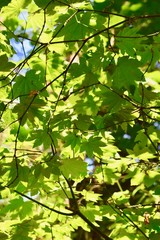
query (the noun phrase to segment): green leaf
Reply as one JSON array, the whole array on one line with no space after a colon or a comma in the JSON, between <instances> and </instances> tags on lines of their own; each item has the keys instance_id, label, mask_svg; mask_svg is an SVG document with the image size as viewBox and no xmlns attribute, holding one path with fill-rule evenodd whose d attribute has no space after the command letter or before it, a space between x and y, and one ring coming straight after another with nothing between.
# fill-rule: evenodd
<instances>
[{"instance_id":1,"label":"green leaf","mask_svg":"<svg viewBox=\"0 0 160 240\"><path fill-rule=\"evenodd\" d=\"M41 90L39 89L43 88L43 84L41 80L41 76L39 75L38 71L34 70L31 70L27 72L25 76L21 76L23 75L17 77L16 82L13 86L13 94L15 98L20 97L18 96L29 94L27 95L33 96L35 91L35 95L36 93L36 91Z\"/></svg>"},{"instance_id":2,"label":"green leaf","mask_svg":"<svg viewBox=\"0 0 160 240\"><path fill-rule=\"evenodd\" d=\"M75 120L75 124L77 128L83 131L88 130L91 124L92 124L91 119L89 116L80 114L79 116L78 114L78 118L79 119Z\"/></svg>"},{"instance_id":3,"label":"green leaf","mask_svg":"<svg viewBox=\"0 0 160 240\"><path fill-rule=\"evenodd\" d=\"M85 190L81 191L81 194L85 197L83 198L87 201L91 201L96 202L99 200L100 200L100 198L101 194L96 194L96 193L92 191L88 191Z\"/></svg>"},{"instance_id":4,"label":"green leaf","mask_svg":"<svg viewBox=\"0 0 160 240\"><path fill-rule=\"evenodd\" d=\"M9 72L13 67L14 69L15 64L11 62L8 61L7 55L3 54L5 55L1 55L0 58L0 71L3 72Z\"/></svg>"},{"instance_id":5,"label":"green leaf","mask_svg":"<svg viewBox=\"0 0 160 240\"><path fill-rule=\"evenodd\" d=\"M134 86L136 83L136 81L142 81L143 79L143 75L141 71L139 69L140 64L139 64L138 60L132 59L127 58L129 57L122 57L118 59L118 63L114 73L113 76L113 86L118 89L125 89L130 90L131 86Z\"/></svg>"},{"instance_id":6,"label":"green leaf","mask_svg":"<svg viewBox=\"0 0 160 240\"><path fill-rule=\"evenodd\" d=\"M46 0L47 1L39 0L34 0L35 4L40 8L45 9L47 7L48 9L48 5L51 9L51 5L53 7L54 6L54 2L57 2L53 0L54 1Z\"/></svg>"},{"instance_id":7,"label":"green leaf","mask_svg":"<svg viewBox=\"0 0 160 240\"><path fill-rule=\"evenodd\" d=\"M65 138L64 137L65 143L64 147L71 146L72 149L75 149L75 147L80 145L81 140L80 137L74 134L70 134L72 133L68 134Z\"/></svg>"},{"instance_id":8,"label":"green leaf","mask_svg":"<svg viewBox=\"0 0 160 240\"><path fill-rule=\"evenodd\" d=\"M68 17L72 14L71 13L73 14L73 11L70 10L68 11L69 15L61 16L59 19L60 22L64 22L65 20L66 27L62 29L58 35L59 36L64 36L64 38L65 40L84 39L89 31L89 20L88 16L87 19L84 14L79 14L70 18Z\"/></svg>"},{"instance_id":9,"label":"green leaf","mask_svg":"<svg viewBox=\"0 0 160 240\"><path fill-rule=\"evenodd\" d=\"M123 204L128 203L129 198L130 198L129 192L127 189L126 191L116 192L112 195L112 198L115 200L116 204L120 205Z\"/></svg>"},{"instance_id":10,"label":"green leaf","mask_svg":"<svg viewBox=\"0 0 160 240\"><path fill-rule=\"evenodd\" d=\"M63 159L62 163L62 167L61 165L60 169L65 176L65 177L70 178L76 179L78 178L85 177L87 174L87 163L82 160L82 159L77 158L73 158L71 159Z\"/></svg>"},{"instance_id":11,"label":"green leaf","mask_svg":"<svg viewBox=\"0 0 160 240\"><path fill-rule=\"evenodd\" d=\"M156 184L156 183L158 180L160 176L160 173L156 172L158 171L148 171L145 176L144 180L144 184L148 187L152 186L152 184Z\"/></svg>"},{"instance_id":12,"label":"green leaf","mask_svg":"<svg viewBox=\"0 0 160 240\"><path fill-rule=\"evenodd\" d=\"M123 29L119 32L117 37L117 41L116 43L120 49L123 54L127 54L126 53L130 56L134 57L135 53L139 50L140 46L142 49L142 40L147 40L147 38L142 37L138 32L139 29L135 27L127 27Z\"/></svg>"},{"instance_id":13,"label":"green leaf","mask_svg":"<svg viewBox=\"0 0 160 240\"><path fill-rule=\"evenodd\" d=\"M19 209L23 204L24 203L22 197L19 197L19 198L11 200L8 206L7 205L8 210L12 212L12 211L16 210L16 212L18 208Z\"/></svg>"},{"instance_id":14,"label":"green leaf","mask_svg":"<svg viewBox=\"0 0 160 240\"><path fill-rule=\"evenodd\" d=\"M108 109L108 107L111 112L115 112L119 110L120 109L122 109L122 106L126 103L120 96L117 92L117 94L111 91L106 91L103 95L103 104L106 109Z\"/></svg>"},{"instance_id":15,"label":"green leaf","mask_svg":"<svg viewBox=\"0 0 160 240\"><path fill-rule=\"evenodd\" d=\"M99 154L97 155L101 156L103 152L101 148L106 146L107 145L103 142L102 142L100 137L97 137L91 136L88 140L84 141L81 146L81 151L86 151L88 157L91 158L93 157L94 153Z\"/></svg>"},{"instance_id":16,"label":"green leaf","mask_svg":"<svg viewBox=\"0 0 160 240\"><path fill-rule=\"evenodd\" d=\"M43 120L43 115L42 115L40 110L39 109L45 105L44 101L41 99L36 98L32 104L32 101L33 97L29 96L29 97L24 98L24 100L20 103L15 106L13 110L14 113L18 113L18 118L20 121L21 125L24 125L27 119L33 124L34 124L39 122L39 120ZM28 108L29 106L29 110ZM35 121L36 120L38 121Z\"/></svg>"},{"instance_id":17,"label":"green leaf","mask_svg":"<svg viewBox=\"0 0 160 240\"><path fill-rule=\"evenodd\" d=\"M145 176L145 172L140 170L141 169L137 169L136 174L135 173L131 180L131 186L136 186L142 184L143 184Z\"/></svg>"},{"instance_id":18,"label":"green leaf","mask_svg":"<svg viewBox=\"0 0 160 240\"><path fill-rule=\"evenodd\" d=\"M24 219L29 216L32 216L32 212L33 204L31 201L26 201L28 202L24 202L19 212L20 214L19 213L20 217L21 220Z\"/></svg>"},{"instance_id":19,"label":"green leaf","mask_svg":"<svg viewBox=\"0 0 160 240\"><path fill-rule=\"evenodd\" d=\"M100 168L97 168L96 171L96 178L97 178L99 182L103 182L104 181L108 184L114 185L112 184L116 183L120 176L120 172L119 174L114 167L114 169L109 167L104 166L103 169L103 173L104 173L103 177L102 177Z\"/></svg>"},{"instance_id":20,"label":"green leaf","mask_svg":"<svg viewBox=\"0 0 160 240\"><path fill-rule=\"evenodd\" d=\"M4 7L2 6L7 6L11 1L12 0L4 0L4 1L0 3L0 8Z\"/></svg>"},{"instance_id":21,"label":"green leaf","mask_svg":"<svg viewBox=\"0 0 160 240\"><path fill-rule=\"evenodd\" d=\"M101 221L102 216L99 214L99 209L98 205L96 208L94 205L90 204L88 204L86 208L82 208L81 210L83 214L87 217L87 220L88 218L90 222L91 221L95 226L99 227L99 226L96 221L97 220L96 217L97 215L98 221Z\"/></svg>"},{"instance_id":22,"label":"green leaf","mask_svg":"<svg viewBox=\"0 0 160 240\"><path fill-rule=\"evenodd\" d=\"M26 140L28 135L28 131L26 127L25 126L21 126L19 130L18 137L18 140L22 142ZM14 125L11 131L11 135L12 134L16 135L17 131L18 133L18 129L19 127L17 123L16 125Z\"/></svg>"},{"instance_id":23,"label":"green leaf","mask_svg":"<svg viewBox=\"0 0 160 240\"><path fill-rule=\"evenodd\" d=\"M160 35L158 31L160 1L149 1L99 0L90 1L86 0L5 0L0 3L1 14L0 19L0 187L1 191L0 202L0 239L11 239L15 240L24 239L55 239L99 239L103 238L121 240L155 239L159 239L159 208L158 204L160 192L159 187L160 174L159 170L160 108L160 80L159 76L160 62ZM15 190L33 197L30 200L17 194Z\"/></svg>"},{"instance_id":24,"label":"green leaf","mask_svg":"<svg viewBox=\"0 0 160 240\"><path fill-rule=\"evenodd\" d=\"M7 5L9 6L6 6L2 9L3 13L7 16L9 16L13 18L16 16L18 16L22 9L23 9L32 1L30 0L27 1L25 0L18 1L20 2L17 4L17 0L13 0Z\"/></svg>"},{"instance_id":25,"label":"green leaf","mask_svg":"<svg viewBox=\"0 0 160 240\"><path fill-rule=\"evenodd\" d=\"M43 143L44 149L48 149L51 143L51 139L48 133L47 134L47 129L45 130L38 130L32 134L32 138L35 139L34 143L34 147L41 146Z\"/></svg>"}]
</instances>

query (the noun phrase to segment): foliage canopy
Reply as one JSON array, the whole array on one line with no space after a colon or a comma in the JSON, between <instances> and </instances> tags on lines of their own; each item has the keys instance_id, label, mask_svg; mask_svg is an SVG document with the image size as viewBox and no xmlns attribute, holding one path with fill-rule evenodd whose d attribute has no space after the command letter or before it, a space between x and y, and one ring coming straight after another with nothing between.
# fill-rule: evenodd
<instances>
[{"instance_id":1,"label":"foliage canopy","mask_svg":"<svg viewBox=\"0 0 160 240\"><path fill-rule=\"evenodd\" d=\"M48 240L91 239L137 240L150 239L160 239L160 228L159 224L160 214L160 168L159 164L160 136L160 87L159 83L160 37L159 31L160 21L160 2L154 1L94 0L96 1L62 0L7 0L0 3L1 12L0 19L0 152L0 239Z\"/></svg>"}]
</instances>

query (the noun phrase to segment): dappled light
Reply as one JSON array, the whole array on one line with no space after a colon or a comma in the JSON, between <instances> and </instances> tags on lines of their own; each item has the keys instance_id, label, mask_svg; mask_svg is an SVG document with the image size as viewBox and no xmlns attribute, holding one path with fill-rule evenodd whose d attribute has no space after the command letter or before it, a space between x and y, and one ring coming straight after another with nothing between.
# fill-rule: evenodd
<instances>
[{"instance_id":1,"label":"dappled light","mask_svg":"<svg viewBox=\"0 0 160 240\"><path fill-rule=\"evenodd\" d=\"M96 240L100 239L113 240L160 240L160 228L159 224L160 214L160 161L159 157L160 143L160 37L159 29L160 23L160 3L156 1L149 1L101 0L85 1L73 0L8 0L0 2L0 161L0 239L27 240L72 240Z\"/></svg>"}]
</instances>

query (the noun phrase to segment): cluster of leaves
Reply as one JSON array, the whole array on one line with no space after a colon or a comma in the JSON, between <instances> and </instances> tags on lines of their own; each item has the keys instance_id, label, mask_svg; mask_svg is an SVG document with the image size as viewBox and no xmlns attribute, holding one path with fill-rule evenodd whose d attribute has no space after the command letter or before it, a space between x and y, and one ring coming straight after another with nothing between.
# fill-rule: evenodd
<instances>
[{"instance_id":1,"label":"cluster of leaves","mask_svg":"<svg viewBox=\"0 0 160 240\"><path fill-rule=\"evenodd\" d=\"M160 19L160 3L147 1L129 1L117 0L113 1L45 0L7 0L0 3L1 12L0 19L0 141L0 197L0 239L47 239L62 239L66 240L73 239L127 239L160 239L160 233L159 220L160 216L159 201L160 189L159 146L160 130L160 88L159 81L160 37L158 30Z\"/></svg>"}]
</instances>

